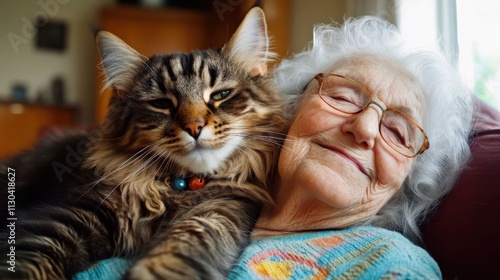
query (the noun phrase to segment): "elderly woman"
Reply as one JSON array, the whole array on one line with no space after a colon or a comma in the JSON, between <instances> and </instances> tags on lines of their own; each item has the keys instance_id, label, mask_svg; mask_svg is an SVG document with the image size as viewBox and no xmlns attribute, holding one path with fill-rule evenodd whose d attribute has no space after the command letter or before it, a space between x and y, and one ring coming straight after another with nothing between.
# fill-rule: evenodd
<instances>
[{"instance_id":1,"label":"elderly woman","mask_svg":"<svg viewBox=\"0 0 500 280\"><path fill-rule=\"evenodd\" d=\"M264 208L253 232L254 243L248 248L233 271L232 278L258 278L262 277L303 279L311 276L377 279L391 276L409 279L433 279L441 277L438 267L428 254L397 233L380 228L397 231L415 242L419 241L419 224L444 194L449 191L460 169L470 156L467 140L472 116L472 103L470 94L455 72L438 53L415 48L403 42L393 26L377 18L366 17L357 20L351 19L342 26L322 25L315 28L313 42L309 49L282 62L276 71L276 84L289 98L290 111L294 112L288 134L279 159L278 178L274 191L275 205Z\"/></svg>"},{"instance_id":2,"label":"elderly woman","mask_svg":"<svg viewBox=\"0 0 500 280\"><path fill-rule=\"evenodd\" d=\"M404 43L393 26L378 18L366 17L357 20L351 19L342 26L322 25L315 28L313 42L309 49L282 62L276 70L275 80L279 88L288 96L291 124L279 159L276 184L273 193L275 205L264 208L252 234L253 242L244 252L230 274L229 279L354 279L440 279L441 274L438 266L428 253L410 241L419 242L419 224L444 194L449 191L460 169L467 161L470 154L467 141L472 115L471 96L455 72L439 53L415 48ZM97 270L122 270L128 266L127 262L114 259L109 266L104 261ZM75 279L86 279L95 275L90 272Z\"/></svg>"}]
</instances>

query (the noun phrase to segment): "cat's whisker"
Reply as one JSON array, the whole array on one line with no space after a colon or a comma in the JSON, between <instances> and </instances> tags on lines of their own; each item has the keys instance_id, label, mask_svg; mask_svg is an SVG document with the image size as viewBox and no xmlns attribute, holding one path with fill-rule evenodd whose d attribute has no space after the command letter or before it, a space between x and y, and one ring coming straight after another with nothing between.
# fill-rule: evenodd
<instances>
[{"instance_id":1,"label":"cat's whisker","mask_svg":"<svg viewBox=\"0 0 500 280\"><path fill-rule=\"evenodd\" d=\"M172 164L174 160L172 156L171 156L173 152L172 151L173 148L170 146L165 147L165 145L164 145L166 141L162 141L162 142L155 146L155 148L159 148L160 149L155 149L155 152L160 154L160 157L164 159L163 160L162 163L158 166L156 176L159 172L163 172L163 170L168 170Z\"/></svg>"},{"instance_id":2,"label":"cat's whisker","mask_svg":"<svg viewBox=\"0 0 500 280\"><path fill-rule=\"evenodd\" d=\"M168 150L164 150L160 152L160 158L164 158L163 159L161 163L158 167L155 174L155 177L157 177L160 172L160 176L164 171L163 168L162 168L165 163L165 168L166 170L172 160L171 156L170 158L170 153Z\"/></svg>"},{"instance_id":3,"label":"cat's whisker","mask_svg":"<svg viewBox=\"0 0 500 280\"><path fill-rule=\"evenodd\" d=\"M152 153L152 156L150 157L144 162L140 165L138 169L137 169L133 172L127 176L126 176L124 180L134 177L136 174L141 172L149 166L147 166L151 161L155 161L161 156L153 149L159 145L156 145L152 147L147 146L148 150L149 151L145 154L148 155Z\"/></svg>"},{"instance_id":4,"label":"cat's whisker","mask_svg":"<svg viewBox=\"0 0 500 280\"><path fill-rule=\"evenodd\" d=\"M101 182L116 173L137 161L138 161L150 154L151 152L150 150L145 153L143 153L143 151L148 149L148 147L144 147L126 160L126 161L121 164L115 169L111 172L105 176L100 178L96 183L97 184Z\"/></svg>"},{"instance_id":5,"label":"cat's whisker","mask_svg":"<svg viewBox=\"0 0 500 280\"><path fill-rule=\"evenodd\" d=\"M280 137L264 135L257 135L242 133L233 133L230 135L237 136L247 138L255 139L267 142L274 144L279 144L280 147L282 145L280 145L285 139L281 137Z\"/></svg>"},{"instance_id":6,"label":"cat's whisker","mask_svg":"<svg viewBox=\"0 0 500 280\"><path fill-rule=\"evenodd\" d=\"M127 137L125 136L117 136L119 137L106 138L102 138L99 140L108 141L121 140Z\"/></svg>"},{"instance_id":7,"label":"cat's whisker","mask_svg":"<svg viewBox=\"0 0 500 280\"><path fill-rule=\"evenodd\" d=\"M246 138L250 138L266 142L273 144L277 146L281 149L286 148L287 150L292 152L298 154L296 151L285 145L284 146L284 141L291 142L296 141L297 137L290 137L290 139L283 139L280 137L271 137L259 135L250 135L242 133L238 134L231 134Z\"/></svg>"},{"instance_id":8,"label":"cat's whisker","mask_svg":"<svg viewBox=\"0 0 500 280\"><path fill-rule=\"evenodd\" d=\"M151 147L145 147L148 148L148 154L152 152L154 154L144 162L133 172L128 175L120 182L108 192L108 193L97 207L98 208L102 205L115 190L123 184L129 181L129 179L134 178L144 171L145 170L149 169L150 166L159 158L160 158L160 154L156 153Z\"/></svg>"},{"instance_id":9,"label":"cat's whisker","mask_svg":"<svg viewBox=\"0 0 500 280\"><path fill-rule=\"evenodd\" d=\"M259 129L259 127L247 127L245 128L239 129L238 128L239 132L229 132L229 134L240 133L256 135L269 136L274 136L274 137L283 139L283 140L288 137L292 138L295 136L291 136L286 133L275 131L269 131L265 129Z\"/></svg>"},{"instance_id":10,"label":"cat's whisker","mask_svg":"<svg viewBox=\"0 0 500 280\"><path fill-rule=\"evenodd\" d=\"M141 153L149 147L144 147L126 160L126 161L119 165L116 169L105 176L101 177L98 179L88 184L83 185L82 187L89 187L88 190L83 193L80 197L76 199L75 203L79 201L82 197L86 196L91 190L104 180L123 169L137 161L138 161L147 156L151 151L149 151L146 153Z\"/></svg>"},{"instance_id":11,"label":"cat's whisker","mask_svg":"<svg viewBox=\"0 0 500 280\"><path fill-rule=\"evenodd\" d=\"M275 123L263 123L256 125L251 126L245 125L238 126L233 123L231 126L233 128L245 129L252 128L263 128L268 132L272 132L274 131L270 131L269 128L274 128L281 123L277 122L273 122ZM236 121L235 122L236 124Z\"/></svg>"},{"instance_id":12,"label":"cat's whisker","mask_svg":"<svg viewBox=\"0 0 500 280\"><path fill-rule=\"evenodd\" d=\"M298 137L281 132L275 131L263 131L253 128L244 128L243 131L245 132L238 132L241 134L245 134L258 135L265 136L274 137L277 139L286 140L284 139L290 140L294 140L298 139ZM265 133L263 134L257 134L259 133Z\"/></svg>"}]
</instances>

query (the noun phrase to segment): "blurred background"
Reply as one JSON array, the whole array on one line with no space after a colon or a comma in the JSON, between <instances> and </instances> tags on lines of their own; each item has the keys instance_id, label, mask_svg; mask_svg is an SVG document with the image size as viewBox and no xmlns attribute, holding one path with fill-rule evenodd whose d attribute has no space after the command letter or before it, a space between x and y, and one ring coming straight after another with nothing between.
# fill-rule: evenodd
<instances>
[{"instance_id":1,"label":"blurred background","mask_svg":"<svg viewBox=\"0 0 500 280\"><path fill-rule=\"evenodd\" d=\"M254 0L15 0L1 0L0 8L0 159L29 148L38 140L54 130L78 127L97 127L104 117L109 96L109 90L101 91L103 77L97 66L99 62L91 27L99 27L115 34L137 50L147 56L157 52L187 51L211 47L221 47L234 31L247 11L253 5ZM441 48L461 71L468 84L478 97L500 109L500 39L495 28L500 25L500 21L495 13L500 11L500 2L491 0L309 0L264 0L264 7L274 50L281 58L304 49L312 38L313 24L337 22L342 23L345 18L367 14L378 15L394 23L408 39Z\"/></svg>"}]
</instances>

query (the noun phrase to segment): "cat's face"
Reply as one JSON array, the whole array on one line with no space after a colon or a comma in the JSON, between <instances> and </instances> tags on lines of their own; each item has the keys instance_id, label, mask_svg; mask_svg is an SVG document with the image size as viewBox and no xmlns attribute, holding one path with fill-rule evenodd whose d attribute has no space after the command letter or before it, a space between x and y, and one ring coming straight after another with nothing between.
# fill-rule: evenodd
<instances>
[{"instance_id":1,"label":"cat's face","mask_svg":"<svg viewBox=\"0 0 500 280\"><path fill-rule=\"evenodd\" d=\"M109 84L114 87L114 94L107 119L116 125L108 137L117 140L116 144L120 150L132 153L146 149L153 157L164 158L156 161L166 167L172 162L191 172L201 174L214 173L232 154L251 148L259 148L253 144L263 133L275 130L281 130L281 124L270 124L274 114L281 113L281 99L264 77L266 73L267 46L268 42L265 23L262 12L259 10L249 13L235 35L222 50L210 50L196 51L189 54L179 53L168 55L156 55L150 58L143 57L117 38L108 33L98 33L98 42Z\"/></svg>"}]
</instances>

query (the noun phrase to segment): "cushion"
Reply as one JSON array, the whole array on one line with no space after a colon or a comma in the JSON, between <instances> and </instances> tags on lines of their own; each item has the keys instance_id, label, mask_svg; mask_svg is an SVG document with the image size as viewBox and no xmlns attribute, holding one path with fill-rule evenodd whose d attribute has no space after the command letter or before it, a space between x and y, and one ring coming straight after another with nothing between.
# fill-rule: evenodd
<instances>
[{"instance_id":1,"label":"cushion","mask_svg":"<svg viewBox=\"0 0 500 280\"><path fill-rule=\"evenodd\" d=\"M500 269L498 269L498 256L500 248L500 181L499 177L500 173L500 112L476 99L476 116L471 141L472 160L464 170L454 188L442 201L434 214L423 229L423 236L425 247L438 263L445 279L500 279Z\"/></svg>"}]
</instances>

